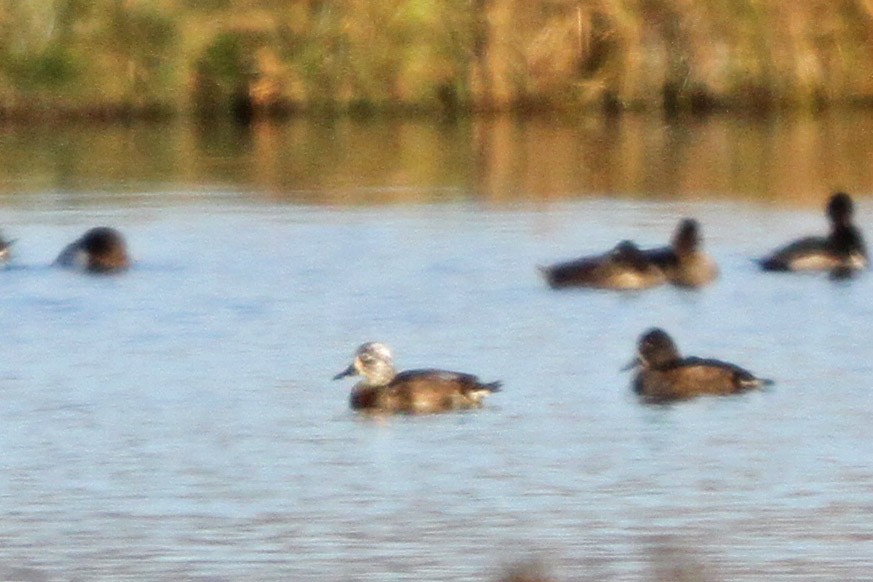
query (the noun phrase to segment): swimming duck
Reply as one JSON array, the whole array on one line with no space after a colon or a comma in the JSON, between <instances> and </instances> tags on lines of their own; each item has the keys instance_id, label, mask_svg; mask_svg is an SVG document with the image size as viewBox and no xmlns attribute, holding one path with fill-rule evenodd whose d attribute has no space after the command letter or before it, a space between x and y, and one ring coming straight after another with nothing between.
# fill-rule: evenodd
<instances>
[{"instance_id":1,"label":"swimming duck","mask_svg":"<svg viewBox=\"0 0 873 582\"><path fill-rule=\"evenodd\" d=\"M4 266L8 264L8 263L11 258L11 247L14 241L6 240L0 234L0 266Z\"/></svg>"},{"instance_id":2,"label":"swimming duck","mask_svg":"<svg viewBox=\"0 0 873 582\"><path fill-rule=\"evenodd\" d=\"M95 273L112 273L127 269L130 265L126 244L123 235L115 229L107 227L95 227L84 233L81 237L64 248L55 261L56 265L73 268L81 268L88 272Z\"/></svg>"},{"instance_id":3,"label":"swimming duck","mask_svg":"<svg viewBox=\"0 0 873 582\"><path fill-rule=\"evenodd\" d=\"M868 268L868 255L862 235L852 222L853 202L850 196L842 191L831 195L825 211L831 223L830 233L825 237L805 237L790 243L776 250L768 256L758 261L764 271L826 271L836 278L842 278L853 272Z\"/></svg>"},{"instance_id":4,"label":"swimming duck","mask_svg":"<svg viewBox=\"0 0 873 582\"><path fill-rule=\"evenodd\" d=\"M667 280L663 271L647 259L645 255L633 242L625 240L621 242L609 252L601 255L583 257L572 261L560 263L539 269L551 288L582 287L622 290L631 290L646 289L664 284Z\"/></svg>"},{"instance_id":5,"label":"swimming duck","mask_svg":"<svg viewBox=\"0 0 873 582\"><path fill-rule=\"evenodd\" d=\"M643 333L639 339L637 356L627 369L635 369L637 373L633 381L633 389L639 395L649 401L660 402L685 399L703 395L725 395L743 392L772 384L771 380L758 378L748 371L736 365L718 360L693 357L682 357L671 337L661 328L652 328Z\"/></svg>"},{"instance_id":6,"label":"swimming duck","mask_svg":"<svg viewBox=\"0 0 873 582\"><path fill-rule=\"evenodd\" d=\"M351 393L350 404L352 409L367 412L421 414L480 407L484 398L493 393L500 391L501 382L482 383L475 375L434 369L411 370L397 373L394 367L392 354L386 345L376 342L370 342L362 345L357 349L354 360L348 368L335 376L334 380L354 375L361 375L364 379L354 386Z\"/></svg>"},{"instance_id":7,"label":"swimming duck","mask_svg":"<svg viewBox=\"0 0 873 582\"><path fill-rule=\"evenodd\" d=\"M718 276L718 269L714 261L701 250L702 241L699 224L695 219L686 218L681 221L677 227L669 247L664 247L642 251L647 260L661 269L672 284L682 287L697 288L714 281Z\"/></svg>"}]
</instances>

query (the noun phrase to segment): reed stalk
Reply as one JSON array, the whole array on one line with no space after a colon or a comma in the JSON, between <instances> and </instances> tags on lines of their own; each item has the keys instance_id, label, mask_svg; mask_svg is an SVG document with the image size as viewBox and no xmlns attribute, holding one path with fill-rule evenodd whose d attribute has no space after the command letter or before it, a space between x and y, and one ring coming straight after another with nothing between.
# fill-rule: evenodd
<instances>
[{"instance_id":1,"label":"reed stalk","mask_svg":"<svg viewBox=\"0 0 873 582\"><path fill-rule=\"evenodd\" d=\"M31 0L0 2L0 113L8 116L156 112L192 112L204 115L234 115L241 119L297 111L369 113L379 111L467 112L519 110L652 110L670 114L724 109L761 111L871 105L873 95L873 4L867 0L468 0L187 0Z\"/></svg>"}]
</instances>

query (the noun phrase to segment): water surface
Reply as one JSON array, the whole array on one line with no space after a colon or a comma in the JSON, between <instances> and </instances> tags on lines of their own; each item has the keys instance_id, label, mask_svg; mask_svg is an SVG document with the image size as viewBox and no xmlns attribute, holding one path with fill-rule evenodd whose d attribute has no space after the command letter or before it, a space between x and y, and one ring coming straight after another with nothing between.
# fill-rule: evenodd
<instances>
[{"instance_id":1,"label":"water surface","mask_svg":"<svg viewBox=\"0 0 873 582\"><path fill-rule=\"evenodd\" d=\"M678 563L710 580L841 580L866 577L873 566L873 466L866 452L872 438L868 322L873 314L873 280L868 276L837 284L821 277L764 275L750 259L796 235L825 230L821 207L829 190L818 182L818 197L764 199L757 188L675 187L663 182L648 195L572 175L527 169L523 179L505 178L518 167L502 161L496 173L468 159L467 133L421 125L437 146L413 151L388 128L380 140L351 141L314 164L326 173L259 181L263 161L246 141L180 160L159 146L94 168L77 145L65 167L54 166L65 135L44 138L43 157L6 174L2 199L3 233L17 239L15 264L1 274L0 421L0 576L11 580L488 580L518 560L539 560L559 579L651 580ZM723 270L718 284L698 292L664 288L642 293L548 290L534 266L608 248L624 237L646 246L664 244L684 215L700 219L708 248ZM504 390L478 412L417 418L361 419L347 410L349 383L329 380L348 364L357 345L370 339L390 344L400 368L437 366L504 380ZM637 336L653 324L665 327L686 353L729 359L777 382L765 392L655 407L638 403L621 368L633 355ZM93 278L48 267L63 245L94 224L110 224L125 231L137 264L123 276ZM299 144L268 151L294 171L294 152L337 138L309 126ZM410 158L440 154L439 163L386 162L385 149ZM583 139L560 124L536 140ZM873 224L873 207L859 190L859 224ZM131 141L162 144L166 137L135 127ZM351 167L370 158L348 146L371 148L375 170ZM680 128L695 140L711 128ZM864 176L830 168L849 183ZM206 180L192 164L210 164Z\"/></svg>"}]
</instances>

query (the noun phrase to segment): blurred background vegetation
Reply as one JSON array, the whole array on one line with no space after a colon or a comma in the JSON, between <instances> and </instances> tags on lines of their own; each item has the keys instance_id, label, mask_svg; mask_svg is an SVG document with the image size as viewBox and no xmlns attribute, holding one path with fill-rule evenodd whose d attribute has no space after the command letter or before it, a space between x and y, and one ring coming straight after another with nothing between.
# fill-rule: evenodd
<instances>
[{"instance_id":1,"label":"blurred background vegetation","mask_svg":"<svg viewBox=\"0 0 873 582\"><path fill-rule=\"evenodd\" d=\"M457 113L484 111L577 110L581 109L682 111L816 109L831 106L870 106L873 102L873 0L249 0L1 0L0 5L0 117L56 116L119 117L192 113L204 116L232 115L242 120L261 115L281 115L297 111L356 112L396 111Z\"/></svg>"}]
</instances>

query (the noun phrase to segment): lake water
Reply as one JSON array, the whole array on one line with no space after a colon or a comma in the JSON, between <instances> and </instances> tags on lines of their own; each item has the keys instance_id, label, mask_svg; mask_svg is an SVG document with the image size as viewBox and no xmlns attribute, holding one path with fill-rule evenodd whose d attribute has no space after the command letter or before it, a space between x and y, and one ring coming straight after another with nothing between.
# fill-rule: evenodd
<instances>
[{"instance_id":1,"label":"lake water","mask_svg":"<svg viewBox=\"0 0 873 582\"><path fill-rule=\"evenodd\" d=\"M512 563L537 562L557 580L839 580L868 578L873 570L873 481L870 323L873 319L873 280L868 274L843 283L816 276L764 275L751 260L796 235L825 231L822 205L833 187L855 192L860 226L873 237L873 119L857 116L773 122L719 119L675 126L658 119L485 121L440 125L417 120L306 122L251 128L143 125L7 128L0 132L0 229L16 241L14 264L0 275L0 459L0 578L7 580L494 580ZM607 249L625 237L647 246L665 244L684 216L696 216L723 276L715 285L695 293L667 287L641 293L548 290L535 266ZM389 343L399 368L443 367L505 382L482 410L462 414L368 420L348 411L349 382L331 381L368 339ZM738 397L700 399L670 406L643 406L630 392L626 365L640 333L655 324L669 330L685 353L731 360L777 382L771 389ZM49 267L63 245L98 223L124 230L136 264L122 276L90 277Z\"/></svg>"}]
</instances>

